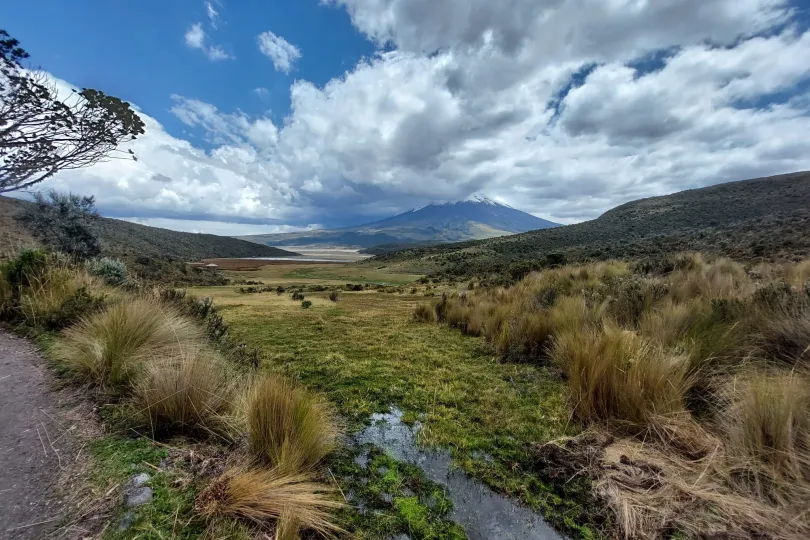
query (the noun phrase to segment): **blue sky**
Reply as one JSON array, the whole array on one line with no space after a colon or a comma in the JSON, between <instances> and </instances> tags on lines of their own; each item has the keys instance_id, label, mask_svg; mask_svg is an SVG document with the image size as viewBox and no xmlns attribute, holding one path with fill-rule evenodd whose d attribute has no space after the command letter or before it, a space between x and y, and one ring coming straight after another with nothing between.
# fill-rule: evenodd
<instances>
[{"instance_id":1,"label":"blue sky","mask_svg":"<svg viewBox=\"0 0 810 540\"><path fill-rule=\"evenodd\" d=\"M432 202L455 200L483 195L547 219L567 223L590 219L627 200L732 180L810 169L810 41L808 30L810 2L791 0L661 0L656 2L580 0L513 0L508 10L490 0L211 0L154 1L90 0L75 3L43 0L5 5L2 24L31 54L31 62L50 73L61 88L93 86L134 103L147 121L147 134L131 146L140 159L137 163L115 161L61 174L41 186L95 195L104 214L170 228L236 234L364 223Z\"/></svg>"},{"instance_id":2,"label":"blue sky","mask_svg":"<svg viewBox=\"0 0 810 540\"><path fill-rule=\"evenodd\" d=\"M11 9L4 9L3 23L32 56L32 63L77 86L97 88L132 102L161 121L169 132L180 135L190 130L170 113L173 93L211 103L225 110L239 109L251 115L268 114L279 124L290 111L290 86L295 79L306 79L320 86L354 67L361 58L374 54L377 47L353 28L346 10L320 5L319 0L241 0L231 3L212 1L176 0L84 0L78 4L54 0L39 0L35 2L19 2ZM303 54L290 73L276 72L271 61L256 48L256 36L269 29L293 43ZM212 63L204 54L185 45L184 35L193 23L200 23L209 38L233 58ZM208 15L208 4L219 13L213 21ZM255 88L267 88L267 93L259 96Z\"/></svg>"}]
</instances>

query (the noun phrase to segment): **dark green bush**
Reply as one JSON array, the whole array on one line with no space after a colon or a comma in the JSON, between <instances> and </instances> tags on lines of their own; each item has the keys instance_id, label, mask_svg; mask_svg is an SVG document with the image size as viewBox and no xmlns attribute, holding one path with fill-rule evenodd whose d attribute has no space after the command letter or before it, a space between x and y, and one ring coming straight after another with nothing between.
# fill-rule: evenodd
<instances>
[{"instance_id":1,"label":"dark green bush","mask_svg":"<svg viewBox=\"0 0 810 540\"><path fill-rule=\"evenodd\" d=\"M312 302L308 300L303 300L305 301L302 301L301 305L303 309L307 309L311 307L312 306Z\"/></svg>"}]
</instances>

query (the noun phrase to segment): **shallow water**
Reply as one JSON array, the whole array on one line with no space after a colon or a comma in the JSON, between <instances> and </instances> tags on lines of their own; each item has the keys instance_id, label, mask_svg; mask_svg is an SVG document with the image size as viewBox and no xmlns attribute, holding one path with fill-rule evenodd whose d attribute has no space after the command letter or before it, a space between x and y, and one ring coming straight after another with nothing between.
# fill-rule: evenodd
<instances>
[{"instance_id":1,"label":"shallow water","mask_svg":"<svg viewBox=\"0 0 810 540\"><path fill-rule=\"evenodd\" d=\"M459 470L453 469L451 456L447 451L421 450L415 441L420 425L409 426L402 422L402 412L394 407L389 413L372 415L372 425L363 430L354 437L359 444L373 444L387 451L398 460L414 463L424 471L427 478L447 488L447 493L455 508L449 517L463 527L470 540L556 540L562 538L537 514L496 493Z\"/></svg>"}]
</instances>

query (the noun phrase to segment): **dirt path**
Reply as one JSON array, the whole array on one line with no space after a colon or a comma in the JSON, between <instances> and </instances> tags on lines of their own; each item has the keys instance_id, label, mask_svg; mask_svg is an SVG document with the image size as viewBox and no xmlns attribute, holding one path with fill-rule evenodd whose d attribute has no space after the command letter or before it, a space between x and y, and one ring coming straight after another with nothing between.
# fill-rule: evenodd
<instances>
[{"instance_id":1,"label":"dirt path","mask_svg":"<svg viewBox=\"0 0 810 540\"><path fill-rule=\"evenodd\" d=\"M76 414L77 398L64 391L54 391L51 377L44 367L44 361L32 345L0 328L0 538L12 540L48 538L61 536L57 529L65 516L71 487L68 479L77 457L77 433L81 431Z\"/></svg>"}]
</instances>

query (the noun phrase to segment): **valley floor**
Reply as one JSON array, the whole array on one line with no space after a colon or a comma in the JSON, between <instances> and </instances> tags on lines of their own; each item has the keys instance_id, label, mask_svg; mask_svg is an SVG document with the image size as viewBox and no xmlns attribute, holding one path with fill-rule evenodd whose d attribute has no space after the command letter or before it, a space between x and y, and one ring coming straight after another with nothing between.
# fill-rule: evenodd
<instances>
[{"instance_id":1,"label":"valley floor","mask_svg":"<svg viewBox=\"0 0 810 540\"><path fill-rule=\"evenodd\" d=\"M371 291L341 292L338 302L329 301L328 292L304 293L313 305L303 310L300 302L274 292L241 295L232 287L190 289L189 294L211 296L238 339L262 347L269 368L285 373L326 394L346 420L350 434L361 429L375 413L387 413L392 407L401 411L404 423L421 426L416 436L422 446L451 449L454 464L499 492L509 494L535 509L544 512L555 526L584 537L589 533L573 523L587 511L577 499L575 481L568 494L557 492L533 468L532 446L572 433L565 402L564 386L557 376L533 366L501 363L484 346L482 340L465 336L444 327L413 322L414 307L424 300L424 287L416 294ZM399 486L381 486L381 499L360 502L360 506L370 505L393 522L409 521L401 502L410 492L406 473ZM383 517L366 520L357 514L357 533L366 538L388 538ZM351 476L363 475L363 471L337 464L336 468ZM415 538L434 537L417 531ZM384 469L395 469L389 462Z\"/></svg>"}]
</instances>

